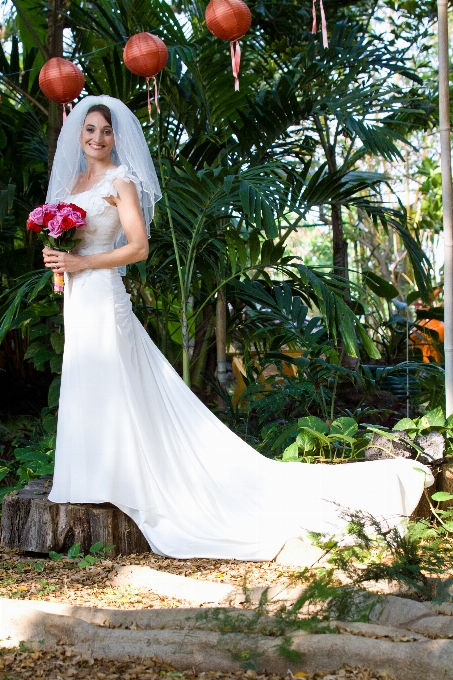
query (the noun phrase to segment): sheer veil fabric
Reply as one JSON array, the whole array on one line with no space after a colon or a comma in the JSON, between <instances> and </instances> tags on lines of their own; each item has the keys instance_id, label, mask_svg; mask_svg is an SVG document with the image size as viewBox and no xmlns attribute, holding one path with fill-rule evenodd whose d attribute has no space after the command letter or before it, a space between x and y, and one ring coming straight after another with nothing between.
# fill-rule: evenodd
<instances>
[{"instance_id":1,"label":"sheer veil fabric","mask_svg":"<svg viewBox=\"0 0 453 680\"><path fill-rule=\"evenodd\" d=\"M410 460L402 459L328 466L277 462L260 455L221 423L193 394L154 344L133 313L129 297L117 269L101 269L68 274L65 289L65 342L58 425L55 475L50 500L59 503L111 502L135 520L155 552L174 557L204 557L271 560L290 537L303 537L310 531L334 534L344 529L345 521L340 517L339 506L366 511L392 527L415 509L424 487L433 482L429 469ZM151 216L154 202L160 195L151 159L144 164L137 160L150 155L146 147L134 157L135 142L128 142L128 129L135 130L139 122L125 106L125 137L117 141L118 167L108 171L104 179L89 191L71 196L77 173L84 167L77 141L86 111L95 102L108 104L114 118L124 105L108 97L88 97L75 107L62 129L47 200L70 200L86 210L88 225L83 231L83 240L77 249L81 255L108 251L120 242L122 231L117 209L104 199L115 193L113 181L135 182L146 215ZM136 130L132 139L142 139Z\"/></svg>"}]
</instances>

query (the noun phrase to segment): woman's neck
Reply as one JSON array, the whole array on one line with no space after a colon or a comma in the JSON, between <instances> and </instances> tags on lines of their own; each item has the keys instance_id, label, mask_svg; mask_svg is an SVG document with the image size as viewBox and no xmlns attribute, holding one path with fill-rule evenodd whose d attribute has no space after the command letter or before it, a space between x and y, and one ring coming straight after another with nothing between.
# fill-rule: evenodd
<instances>
[{"instance_id":1,"label":"woman's neck","mask_svg":"<svg viewBox=\"0 0 453 680\"><path fill-rule=\"evenodd\" d=\"M114 165L110 159L106 160L99 160L87 158L86 161L87 162L86 179L89 181L93 179L101 178L105 176L107 170Z\"/></svg>"}]
</instances>

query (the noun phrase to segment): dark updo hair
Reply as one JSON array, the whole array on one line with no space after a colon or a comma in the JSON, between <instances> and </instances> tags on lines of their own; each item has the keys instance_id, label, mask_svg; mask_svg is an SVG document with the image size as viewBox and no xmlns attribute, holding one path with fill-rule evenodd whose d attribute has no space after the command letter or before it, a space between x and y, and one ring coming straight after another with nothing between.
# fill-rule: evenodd
<instances>
[{"instance_id":1,"label":"dark updo hair","mask_svg":"<svg viewBox=\"0 0 453 680\"><path fill-rule=\"evenodd\" d=\"M111 112L109 108L105 105L101 104L95 104L88 109L85 119L91 113L95 112L99 112L105 119L112 128L112 123Z\"/></svg>"}]
</instances>

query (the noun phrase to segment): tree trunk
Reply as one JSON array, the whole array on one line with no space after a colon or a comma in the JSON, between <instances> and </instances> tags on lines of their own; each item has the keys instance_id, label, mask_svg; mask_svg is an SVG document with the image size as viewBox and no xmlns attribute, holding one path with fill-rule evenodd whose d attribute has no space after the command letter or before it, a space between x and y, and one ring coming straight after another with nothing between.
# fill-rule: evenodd
<instances>
[{"instance_id":1,"label":"tree trunk","mask_svg":"<svg viewBox=\"0 0 453 680\"><path fill-rule=\"evenodd\" d=\"M220 387L225 388L226 384L226 312L227 308L225 288L221 288L217 293L216 308L216 341L217 363L217 377ZM218 409L225 410L225 402L219 395L218 400Z\"/></svg>"},{"instance_id":2,"label":"tree trunk","mask_svg":"<svg viewBox=\"0 0 453 680\"><path fill-rule=\"evenodd\" d=\"M116 507L108 503L98 504L74 504L68 503L60 504L50 502L47 497L52 485L50 476L31 481L24 489L16 493L11 493L5 496L2 506L1 533L1 546L18 549L25 552L44 553L51 551L66 553L73 544L80 543L82 552L87 553L91 546L99 541L103 541L104 545L115 545L109 556L149 553L150 548L145 538L133 521Z\"/></svg>"},{"instance_id":3,"label":"tree trunk","mask_svg":"<svg viewBox=\"0 0 453 680\"><path fill-rule=\"evenodd\" d=\"M51 11L49 12L48 33L48 41L47 45L50 57L63 57L63 41L64 19L63 11L66 0L51 0ZM47 134L48 146L48 171L50 176L56 149L58 137L62 126L62 106L55 102L49 101L49 110Z\"/></svg>"},{"instance_id":4,"label":"tree trunk","mask_svg":"<svg viewBox=\"0 0 453 680\"><path fill-rule=\"evenodd\" d=\"M341 206L336 205L332 205L332 225L333 247L333 264L335 274L339 275L348 280L348 245L344 236L344 232L341 211Z\"/></svg>"},{"instance_id":5,"label":"tree trunk","mask_svg":"<svg viewBox=\"0 0 453 680\"><path fill-rule=\"evenodd\" d=\"M438 490L453 494L453 463L447 463L442 465L439 483L438 486ZM453 501L446 501L441 504L442 509L445 509L449 507L453 507Z\"/></svg>"},{"instance_id":6,"label":"tree trunk","mask_svg":"<svg viewBox=\"0 0 453 680\"><path fill-rule=\"evenodd\" d=\"M435 502L431 500L432 495L439 491L444 491L448 490L448 483L453 491L453 465L450 464L439 467L430 467L430 468L435 480L432 486L425 489L417 507L414 511L412 515L415 519L432 519L432 514L430 502L435 505ZM448 506L452 502L448 502L441 505Z\"/></svg>"},{"instance_id":7,"label":"tree trunk","mask_svg":"<svg viewBox=\"0 0 453 680\"><path fill-rule=\"evenodd\" d=\"M213 341L213 337L215 329L215 323L213 313L212 305L207 305L203 310L201 314L201 320L197 324L194 340L194 346L192 356L192 386L200 389L206 383L203 379L203 375L206 370L209 346Z\"/></svg>"},{"instance_id":8,"label":"tree trunk","mask_svg":"<svg viewBox=\"0 0 453 680\"><path fill-rule=\"evenodd\" d=\"M47 129L48 151L48 173L50 177L58 139L62 125L62 106L54 102L49 102L48 128Z\"/></svg>"}]
</instances>

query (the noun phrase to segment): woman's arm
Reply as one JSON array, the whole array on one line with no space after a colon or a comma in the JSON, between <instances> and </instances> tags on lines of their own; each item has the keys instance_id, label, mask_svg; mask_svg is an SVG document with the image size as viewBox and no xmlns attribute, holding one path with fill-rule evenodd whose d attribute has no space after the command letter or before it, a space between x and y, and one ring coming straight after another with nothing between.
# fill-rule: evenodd
<instances>
[{"instance_id":1,"label":"woman's arm","mask_svg":"<svg viewBox=\"0 0 453 680\"><path fill-rule=\"evenodd\" d=\"M45 266L52 269L57 273L74 272L86 269L107 269L137 262L146 259L148 255L148 239L136 188L132 181L128 183L121 179L116 179L113 183L119 194L111 202L117 206L121 224L128 241L127 245L104 253L89 255L81 255L59 251L46 247L43 250Z\"/></svg>"}]
</instances>

